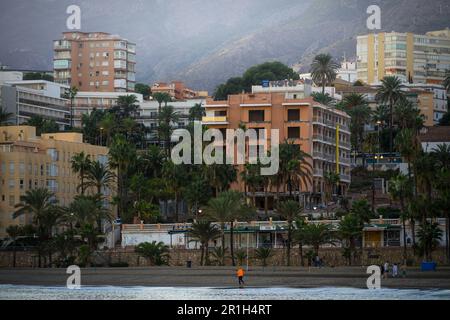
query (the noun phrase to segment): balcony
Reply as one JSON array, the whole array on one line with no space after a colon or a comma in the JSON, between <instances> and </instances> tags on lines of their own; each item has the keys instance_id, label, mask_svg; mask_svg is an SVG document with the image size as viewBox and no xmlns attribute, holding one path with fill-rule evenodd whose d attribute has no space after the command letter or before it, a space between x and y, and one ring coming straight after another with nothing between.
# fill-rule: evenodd
<instances>
[{"instance_id":1,"label":"balcony","mask_svg":"<svg viewBox=\"0 0 450 320\"><path fill-rule=\"evenodd\" d=\"M340 174L340 180L344 182L351 182L351 176L349 175L344 174Z\"/></svg>"},{"instance_id":2,"label":"balcony","mask_svg":"<svg viewBox=\"0 0 450 320\"><path fill-rule=\"evenodd\" d=\"M213 117L203 117L202 119L202 123L207 125L208 124L228 124L228 120L226 116L215 116Z\"/></svg>"},{"instance_id":3,"label":"balcony","mask_svg":"<svg viewBox=\"0 0 450 320\"><path fill-rule=\"evenodd\" d=\"M315 168L313 172L314 176L324 177L323 176L323 169L317 169Z\"/></svg>"}]
</instances>

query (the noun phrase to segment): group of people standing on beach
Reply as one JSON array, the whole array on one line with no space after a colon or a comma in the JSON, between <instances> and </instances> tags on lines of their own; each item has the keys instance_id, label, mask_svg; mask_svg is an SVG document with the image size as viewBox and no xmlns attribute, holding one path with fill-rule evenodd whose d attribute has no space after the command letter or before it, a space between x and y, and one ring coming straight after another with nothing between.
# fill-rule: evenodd
<instances>
[{"instance_id":1,"label":"group of people standing on beach","mask_svg":"<svg viewBox=\"0 0 450 320\"><path fill-rule=\"evenodd\" d=\"M382 274L383 278L388 278L390 273L391 277L395 278L400 276L400 268L401 270L403 278L405 275L405 269L400 267L398 263L394 263L391 268L389 261L387 261L382 265L380 266L381 272L381 276Z\"/></svg>"}]
</instances>

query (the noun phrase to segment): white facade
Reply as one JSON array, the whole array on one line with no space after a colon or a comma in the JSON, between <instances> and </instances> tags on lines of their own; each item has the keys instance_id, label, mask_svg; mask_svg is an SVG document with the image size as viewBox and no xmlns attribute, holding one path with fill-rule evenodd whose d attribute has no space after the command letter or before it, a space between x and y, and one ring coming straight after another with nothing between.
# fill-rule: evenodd
<instances>
[{"instance_id":1,"label":"white facade","mask_svg":"<svg viewBox=\"0 0 450 320\"><path fill-rule=\"evenodd\" d=\"M357 77L356 62L344 61L341 64L341 66L338 71L336 77L343 80L348 82L353 83L357 80Z\"/></svg>"}]
</instances>

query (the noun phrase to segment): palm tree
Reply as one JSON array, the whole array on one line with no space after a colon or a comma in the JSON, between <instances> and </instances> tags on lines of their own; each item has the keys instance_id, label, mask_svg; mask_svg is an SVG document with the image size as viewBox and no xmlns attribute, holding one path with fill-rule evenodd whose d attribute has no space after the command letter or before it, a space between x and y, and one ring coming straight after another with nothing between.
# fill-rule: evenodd
<instances>
[{"instance_id":1,"label":"palm tree","mask_svg":"<svg viewBox=\"0 0 450 320\"><path fill-rule=\"evenodd\" d=\"M399 125L400 129L410 128L417 132L423 127L424 121L424 117L421 113L419 109L410 101L404 99L397 102L394 109L394 116L395 120Z\"/></svg>"},{"instance_id":2,"label":"palm tree","mask_svg":"<svg viewBox=\"0 0 450 320\"><path fill-rule=\"evenodd\" d=\"M225 264L225 259L227 258L226 251L227 250L222 247L218 247L214 248L211 254L212 256L212 261L215 265L224 266Z\"/></svg>"},{"instance_id":3,"label":"palm tree","mask_svg":"<svg viewBox=\"0 0 450 320\"><path fill-rule=\"evenodd\" d=\"M356 240L361 238L363 230L359 222L357 217L353 214L347 214L339 223L339 229L338 231L339 237L343 243L344 250L344 254L345 254L348 260L348 264L351 265L354 259L354 255L356 243Z\"/></svg>"},{"instance_id":4,"label":"palm tree","mask_svg":"<svg viewBox=\"0 0 450 320\"><path fill-rule=\"evenodd\" d=\"M69 89L68 89L64 95L65 98L70 100L70 127L72 130L74 126L73 117L73 108L74 100L76 96L78 93L78 88L74 86L73 86Z\"/></svg>"},{"instance_id":5,"label":"palm tree","mask_svg":"<svg viewBox=\"0 0 450 320\"><path fill-rule=\"evenodd\" d=\"M216 225L212 225L210 221L198 221L192 224L191 230L189 232L189 236L195 241L199 241L200 243L201 254L200 265L209 265L209 242L215 240L221 236L221 232Z\"/></svg>"},{"instance_id":6,"label":"palm tree","mask_svg":"<svg viewBox=\"0 0 450 320\"><path fill-rule=\"evenodd\" d=\"M440 170L440 174L438 175L434 185L436 189L438 195L438 199L437 199L440 210L445 218L446 216L446 249L447 261L450 262L450 247L449 243L450 231L450 184L448 183L450 180L450 169L445 167Z\"/></svg>"},{"instance_id":7,"label":"palm tree","mask_svg":"<svg viewBox=\"0 0 450 320\"><path fill-rule=\"evenodd\" d=\"M135 249L135 252L139 255L149 260L152 265L160 266L163 265L168 265L169 261L169 247L162 242L158 242L154 241L152 243L147 242L139 244Z\"/></svg>"},{"instance_id":8,"label":"palm tree","mask_svg":"<svg viewBox=\"0 0 450 320\"><path fill-rule=\"evenodd\" d=\"M45 188L40 188L38 189L33 189L26 191L26 193L20 197L20 203L15 205L16 210L13 214L13 219L26 214L33 214L33 223L37 228L39 237L41 242L46 241L51 238L53 228L61 217L60 211L56 204L55 195ZM41 265L41 250L38 250L39 268Z\"/></svg>"},{"instance_id":9,"label":"palm tree","mask_svg":"<svg viewBox=\"0 0 450 320\"><path fill-rule=\"evenodd\" d=\"M439 227L439 223L430 223L428 221L421 225L417 235L419 240L419 246L422 251L425 258L427 262L432 262L432 252L437 248L442 237L442 231Z\"/></svg>"},{"instance_id":10,"label":"palm tree","mask_svg":"<svg viewBox=\"0 0 450 320\"><path fill-rule=\"evenodd\" d=\"M372 120L373 122L381 125L384 124L389 123L389 108L387 105L381 104L380 103L372 112Z\"/></svg>"},{"instance_id":11,"label":"palm tree","mask_svg":"<svg viewBox=\"0 0 450 320\"><path fill-rule=\"evenodd\" d=\"M311 92L311 96L314 100L315 101L326 106L332 105L335 101L328 93L313 92L312 94Z\"/></svg>"},{"instance_id":12,"label":"palm tree","mask_svg":"<svg viewBox=\"0 0 450 320\"><path fill-rule=\"evenodd\" d=\"M406 128L399 132L395 139L395 146L397 150L402 156L402 157L406 159L408 164L408 175L411 179L411 164L417 152L418 145L417 141L417 137L415 133L412 129Z\"/></svg>"},{"instance_id":13,"label":"palm tree","mask_svg":"<svg viewBox=\"0 0 450 320\"><path fill-rule=\"evenodd\" d=\"M189 121L193 122L194 121L201 121L203 117L205 114L205 109L202 105L197 103L193 107L189 109Z\"/></svg>"},{"instance_id":14,"label":"palm tree","mask_svg":"<svg viewBox=\"0 0 450 320\"><path fill-rule=\"evenodd\" d=\"M8 112L0 106L0 126L7 125L12 117L13 117L13 113Z\"/></svg>"},{"instance_id":15,"label":"palm tree","mask_svg":"<svg viewBox=\"0 0 450 320\"><path fill-rule=\"evenodd\" d=\"M332 237L331 226L327 224L315 223L308 223L305 228L305 243L312 246L314 251L315 256L319 256L319 249L321 245L328 244L336 244Z\"/></svg>"},{"instance_id":16,"label":"palm tree","mask_svg":"<svg viewBox=\"0 0 450 320\"><path fill-rule=\"evenodd\" d=\"M326 189L325 196L327 214L328 216L328 205L331 200L335 187L340 181L340 177L338 173L332 171L328 171L323 176L325 184L325 191Z\"/></svg>"},{"instance_id":17,"label":"palm tree","mask_svg":"<svg viewBox=\"0 0 450 320\"><path fill-rule=\"evenodd\" d=\"M116 135L110 147L109 153L110 161L110 167L113 169L117 169L118 195L118 217L121 217L125 210L128 197L128 191L127 189L128 185L127 180L128 182L129 169L136 159L136 153L135 146L131 144L121 135Z\"/></svg>"},{"instance_id":18,"label":"palm tree","mask_svg":"<svg viewBox=\"0 0 450 320\"><path fill-rule=\"evenodd\" d=\"M358 106L368 105L368 102L366 98L363 94L353 93L350 94L344 97L343 101L343 105L346 110L349 111Z\"/></svg>"},{"instance_id":19,"label":"palm tree","mask_svg":"<svg viewBox=\"0 0 450 320\"><path fill-rule=\"evenodd\" d=\"M298 190L301 191L301 186L311 184L312 178L312 173L311 156L302 150L299 145L297 145L289 141L285 141L280 147L279 151L280 163L279 174L282 175L284 183L287 185L290 197L292 198L293 187L294 183L298 185Z\"/></svg>"},{"instance_id":20,"label":"palm tree","mask_svg":"<svg viewBox=\"0 0 450 320\"><path fill-rule=\"evenodd\" d=\"M90 188L94 188L97 195L102 195L102 188L111 188L115 180L115 176L113 172L109 168L109 166L98 161L92 161L87 169L85 176L86 181L85 182L84 189Z\"/></svg>"},{"instance_id":21,"label":"palm tree","mask_svg":"<svg viewBox=\"0 0 450 320\"><path fill-rule=\"evenodd\" d=\"M406 221L409 217L406 205L406 201L412 197L413 192L412 188L411 179L404 175L400 173L389 181L389 192L394 200L399 200L400 204L401 211L401 215L403 227L404 258L405 262L407 258L406 229Z\"/></svg>"},{"instance_id":22,"label":"palm tree","mask_svg":"<svg viewBox=\"0 0 450 320\"><path fill-rule=\"evenodd\" d=\"M437 166L442 169L450 169L450 145L446 144L439 144L432 150L432 154L434 158L437 162Z\"/></svg>"},{"instance_id":23,"label":"palm tree","mask_svg":"<svg viewBox=\"0 0 450 320\"><path fill-rule=\"evenodd\" d=\"M65 221L80 227L82 229L88 226L93 226L100 230L101 228L101 221L106 220L111 220L112 218L110 211L102 206L101 199L97 196L91 196L78 195L74 199L68 208L64 208L64 213Z\"/></svg>"},{"instance_id":24,"label":"palm tree","mask_svg":"<svg viewBox=\"0 0 450 320\"><path fill-rule=\"evenodd\" d=\"M388 76L381 80L382 84L377 93L376 97L380 102L388 104L389 108L390 122L389 120L390 136L390 152L394 151L393 150L393 137L394 115L393 108L396 103L401 100L404 99L404 95L401 89L402 84L400 79L395 76Z\"/></svg>"},{"instance_id":25,"label":"palm tree","mask_svg":"<svg viewBox=\"0 0 450 320\"><path fill-rule=\"evenodd\" d=\"M179 223L179 203L182 192L186 185L187 175L187 171L185 166L181 165L176 165L170 161L166 161L163 166L163 176L166 180L167 185L169 189L173 192L174 196L175 206L175 221Z\"/></svg>"},{"instance_id":26,"label":"palm tree","mask_svg":"<svg viewBox=\"0 0 450 320\"><path fill-rule=\"evenodd\" d=\"M304 265L303 252L303 245L305 244L306 238L306 233L305 229L307 224L304 218L298 217L295 221L295 231L294 229L293 239L297 242L299 246L299 250L300 264L302 266Z\"/></svg>"},{"instance_id":27,"label":"palm tree","mask_svg":"<svg viewBox=\"0 0 450 320\"><path fill-rule=\"evenodd\" d=\"M85 183L86 174L91 166L91 162L90 155L86 155L83 151L79 153L74 155L71 160L71 164L72 170L73 172L78 174L79 175L80 183L77 189L81 189L81 194L84 195L85 193L86 188Z\"/></svg>"},{"instance_id":28,"label":"palm tree","mask_svg":"<svg viewBox=\"0 0 450 320\"><path fill-rule=\"evenodd\" d=\"M136 113L139 106L138 105L138 100L136 96L132 94L130 95L119 96L117 100L117 107L119 110L119 114L122 119L128 118L134 116L135 116ZM111 109L114 113L115 108Z\"/></svg>"},{"instance_id":29,"label":"palm tree","mask_svg":"<svg viewBox=\"0 0 450 320\"><path fill-rule=\"evenodd\" d=\"M230 226L230 252L233 266L235 266L234 247L234 223L236 219L250 217L253 212L244 202L241 193L234 191L225 191L215 198L210 199L206 208L205 209L205 214L210 218L220 223L221 227L222 246L224 247L225 243L225 224L228 222Z\"/></svg>"},{"instance_id":30,"label":"palm tree","mask_svg":"<svg viewBox=\"0 0 450 320\"><path fill-rule=\"evenodd\" d=\"M104 115L99 124L99 128L101 132L105 132L106 136L106 146L109 146L111 142L111 137L114 130L117 124L114 116L112 113L108 113Z\"/></svg>"},{"instance_id":31,"label":"palm tree","mask_svg":"<svg viewBox=\"0 0 450 320\"><path fill-rule=\"evenodd\" d=\"M351 117L350 129L351 133L351 138L354 150L361 151L361 147L363 142L364 136L364 126L370 122L371 118L372 111L370 107L366 104L359 104L361 105L356 105L349 109L348 113Z\"/></svg>"},{"instance_id":32,"label":"palm tree","mask_svg":"<svg viewBox=\"0 0 450 320\"><path fill-rule=\"evenodd\" d=\"M310 70L313 81L318 85L322 86L322 94L325 94L325 86L332 83L336 78L337 71L339 68L339 64L334 61L331 55L327 54L318 54L314 59L311 65L311 70Z\"/></svg>"},{"instance_id":33,"label":"palm tree","mask_svg":"<svg viewBox=\"0 0 450 320\"><path fill-rule=\"evenodd\" d=\"M159 125L158 130L160 139L161 139L166 143L164 143L166 151L167 156L170 156L170 148L171 138L173 131L173 123L179 121L179 112L174 111L174 107L169 105L170 106L164 106L159 114Z\"/></svg>"},{"instance_id":34,"label":"palm tree","mask_svg":"<svg viewBox=\"0 0 450 320\"><path fill-rule=\"evenodd\" d=\"M162 92L157 92L152 95L153 99L157 101L159 105L158 110L158 119L161 113L162 109L162 103L164 102L166 106L167 104L167 103L171 101L171 97L168 93ZM161 124L161 122L162 121L158 120L158 129L159 128ZM158 146L160 142L161 141L158 133Z\"/></svg>"},{"instance_id":35,"label":"palm tree","mask_svg":"<svg viewBox=\"0 0 450 320\"><path fill-rule=\"evenodd\" d=\"M432 195L433 191L433 183L437 175L438 171L437 165L433 155L429 153L421 152L417 157L414 162L415 170L415 176L417 180L417 184L424 193L426 195L428 203L431 204L433 203ZM429 212L431 208L429 205L423 213L422 219L424 224L426 217L431 215Z\"/></svg>"},{"instance_id":36,"label":"palm tree","mask_svg":"<svg viewBox=\"0 0 450 320\"><path fill-rule=\"evenodd\" d=\"M290 266L290 257L292 241L293 223L298 216L301 212L301 208L298 202L291 200L286 200L288 201L283 201L278 205L277 212L279 214L286 220L288 227L288 236L286 245L287 245L286 257L287 261L287 266Z\"/></svg>"},{"instance_id":37,"label":"palm tree","mask_svg":"<svg viewBox=\"0 0 450 320\"><path fill-rule=\"evenodd\" d=\"M267 266L267 260L273 256L274 254L272 248L268 247L260 247L255 250L255 257L256 259L261 261L262 262L262 266L265 267Z\"/></svg>"}]
</instances>

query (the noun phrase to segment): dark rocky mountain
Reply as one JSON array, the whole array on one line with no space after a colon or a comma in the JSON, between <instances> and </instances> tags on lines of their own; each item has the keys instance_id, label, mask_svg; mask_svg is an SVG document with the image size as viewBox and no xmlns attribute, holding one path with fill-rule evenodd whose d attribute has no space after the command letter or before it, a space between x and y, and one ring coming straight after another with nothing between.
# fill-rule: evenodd
<instances>
[{"instance_id":1,"label":"dark rocky mountain","mask_svg":"<svg viewBox=\"0 0 450 320\"><path fill-rule=\"evenodd\" d=\"M241 74L248 66L270 60L278 60L288 64L299 63L305 71L312 57L319 52L326 51L339 58L345 54L350 57L355 55L357 35L370 32L366 29L367 7L372 4L380 5L382 14L382 31L409 31L421 33L431 30L450 27L450 1L444 0L223 0L1 0L0 5L0 63L19 68L51 69L52 59L52 40L58 38L65 29L66 9L69 4L79 4L82 11L82 31L103 31L123 36L138 44L138 80L148 82L162 80L181 79L194 88L205 88L212 91L217 84L232 76Z\"/></svg>"}]
</instances>

